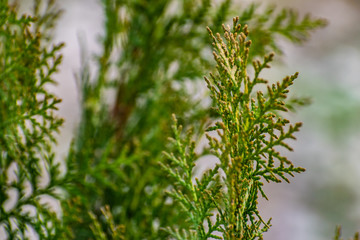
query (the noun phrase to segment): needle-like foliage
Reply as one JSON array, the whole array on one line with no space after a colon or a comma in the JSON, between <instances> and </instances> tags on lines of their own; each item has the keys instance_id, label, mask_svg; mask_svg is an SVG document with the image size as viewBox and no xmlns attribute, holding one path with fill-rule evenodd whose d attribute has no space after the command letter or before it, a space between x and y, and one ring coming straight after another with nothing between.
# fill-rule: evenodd
<instances>
[{"instance_id":1,"label":"needle-like foliage","mask_svg":"<svg viewBox=\"0 0 360 240\"><path fill-rule=\"evenodd\" d=\"M259 34L253 38L275 39L284 35L295 36L295 28L300 29L306 35L312 30L322 26L317 19L309 19L306 29L301 27L302 22L300 18L293 19L291 27L285 27L290 19L289 14L274 23L281 12L277 11L267 12L261 11L257 5L242 5L238 8L233 1L187 0L158 0L154 1L142 0L128 1L102 0L105 18L104 34L101 40L104 52L96 59L100 70L95 75L91 76L85 62L79 78L82 91L81 114L80 124L68 156L70 186L68 190L71 196L67 205L71 209L76 209L77 214L70 214L68 220L76 239L87 239L93 236L88 226L93 222L87 212L93 212L98 218L102 219L101 207L108 205L118 222L125 225L125 237L139 239L145 236L155 239L167 237L161 228L171 222L181 224L185 229L189 224L178 220L177 203L166 201L167 197L164 191L168 186L166 174L158 167L158 162L164 161L161 153L167 145L167 137L171 132L171 121L169 116L175 112L183 125L194 124L199 129L209 120L218 116L216 112L208 110L208 105L202 104L203 96L194 98L204 73L212 68L214 64L211 60L211 50L207 33L204 26L210 26L217 31L221 31L221 23L226 21L235 11L243 21L251 23ZM275 50L279 48L275 40L264 42L255 42L250 58L260 55L265 49ZM105 94L111 91L115 92L115 98L109 107L105 100ZM277 26L271 28L270 23Z\"/></svg>"},{"instance_id":2,"label":"needle-like foliage","mask_svg":"<svg viewBox=\"0 0 360 240\"><path fill-rule=\"evenodd\" d=\"M262 189L264 181L288 181L288 176L304 170L294 166L281 152L281 148L292 150L287 141L299 130L300 124L291 125L280 113L305 102L300 99L287 99L288 89L298 75L291 76L258 92L267 82L259 76L263 69L268 67L274 55L267 55L262 62L255 59L271 51L281 54L278 38L284 38L294 43L300 43L308 38L311 31L325 25L326 21L308 16L301 18L295 11L278 9L272 6L264 9L257 4L238 4L230 0L99 0L104 16L104 30L100 40L102 52L91 60L83 48L82 66L77 75L80 104L79 122L61 174L51 146L55 143L55 135L63 121L53 114L60 101L45 87L54 83L53 76L61 61L60 50L63 44L50 46L52 34L61 11L56 7L56 0L33 0L32 17L26 15L19 17L19 8L9 6L9 2L21 4L29 1L11 0L0 0L0 233L5 231L8 239L26 239L31 233L40 239L237 239L261 239L263 232L268 230L271 222L262 219L257 208L257 200L260 195L267 198ZM223 31L223 36L210 32L218 72L206 79L210 95L200 93L203 74L214 68L208 34L203 26L208 26L216 32ZM218 164L197 178L193 176L197 158L210 153L218 159ZM209 123L214 123L208 130L209 148L195 152L194 138L202 137ZM232 29L220 25L235 14L239 15ZM58 203L59 219L46 204L48 199L50 203ZM194 129L184 136L180 125ZM171 145L167 139L173 130L174 138ZM177 115L172 124L170 117L173 112ZM246 24L252 29L248 36Z\"/></svg>"},{"instance_id":3,"label":"needle-like foliage","mask_svg":"<svg viewBox=\"0 0 360 240\"><path fill-rule=\"evenodd\" d=\"M189 235L196 239L209 239L218 231L223 239L262 239L263 232L267 231L270 225L270 221L264 221L261 217L257 207L258 194L267 199L266 195L262 189L263 181L274 182L289 181L287 175L303 172L303 168L297 167L281 153L279 147L292 151L286 140L295 139L294 133L300 130L301 123L290 124L289 120L280 117L279 111L287 111L285 103L289 89L298 74L286 77L281 81L271 85L267 85L266 92L259 91L255 92L256 85L267 84L267 80L261 78L260 74L263 69L270 67L274 54L266 55L262 62L257 60L253 62L253 75L249 74L248 58L251 51L251 40L247 40L249 34L247 25L240 26L238 17L234 19L233 28L223 26L223 36L218 33L214 35L208 27L208 30L213 42L217 73L205 79L217 112L221 119L205 131L209 132L216 131L217 136L206 135L209 142L211 153L219 159L219 163L204 175L201 180L192 181L196 157L194 152L195 146L191 139L190 135L183 141L180 136L181 129L175 124L173 128L175 136L174 142L177 147L177 154L166 154L174 167L164 166L175 180L174 190L169 194L178 201L188 215L188 220L192 225L191 229L184 230L184 235L172 230L171 234L179 239L187 239ZM224 174L219 182L220 172ZM212 221L210 216L216 216ZM181 186L180 190L175 186Z\"/></svg>"},{"instance_id":4,"label":"needle-like foliage","mask_svg":"<svg viewBox=\"0 0 360 240\"><path fill-rule=\"evenodd\" d=\"M44 44L43 36L40 32L34 31L33 26L37 24L37 19L26 15L18 16L15 7L9 7L6 1L0 1L0 124L0 225L6 232L9 239L26 239L32 230L41 239L53 239L61 235L61 225L53 210L46 203L46 199L60 200L57 190L63 185L59 170L59 165L54 160L54 154L50 146L56 141L54 136L64 121L53 114L60 100L46 89L47 85L54 84L53 76L61 62L61 56L59 52L63 45L54 45L50 47ZM38 19L42 19L39 13Z\"/></svg>"}]
</instances>

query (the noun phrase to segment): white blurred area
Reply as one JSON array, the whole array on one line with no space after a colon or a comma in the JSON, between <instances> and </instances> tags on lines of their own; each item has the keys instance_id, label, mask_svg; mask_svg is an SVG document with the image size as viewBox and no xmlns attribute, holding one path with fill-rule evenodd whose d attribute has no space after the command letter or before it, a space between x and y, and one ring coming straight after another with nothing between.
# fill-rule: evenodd
<instances>
[{"instance_id":1,"label":"white blurred area","mask_svg":"<svg viewBox=\"0 0 360 240\"><path fill-rule=\"evenodd\" d=\"M101 53L101 47L99 39L103 32L102 26L103 24L103 14L100 0L62 0L57 2L64 11L58 23L54 38L55 43L64 42L66 46L62 49L63 61L56 77L58 84L54 89L62 100L60 107L59 114L65 119L65 123L61 132L58 149L58 157L62 159L66 157L69 145L80 118L79 107L80 97L79 92L81 92L76 77L80 72L82 50L86 51L85 55L90 59L96 55Z\"/></svg>"},{"instance_id":2,"label":"white blurred area","mask_svg":"<svg viewBox=\"0 0 360 240\"><path fill-rule=\"evenodd\" d=\"M311 97L312 105L301 109L296 113L289 113L289 117L304 124L296 142L290 142L295 151L289 154L289 158L297 165L306 167L306 173L296 175L291 184L270 184L264 188L269 197L269 201L260 200L261 212L265 219L272 217L272 228L264 235L264 240L324 240L333 238L336 225L343 225L343 235L346 240L360 229L360 84L360 0L355 0L276 0L277 5L297 9L302 14L309 12L314 16L325 18L330 22L328 26L315 32L310 41L301 46L295 46L283 40L284 56L275 64L267 77L280 80L287 75L300 71L299 79L293 88L294 95ZM66 121L59 139L58 154L59 159L65 158L74 131L79 119L79 97L74 74L78 73L80 66L80 44L86 44L90 56L101 51L98 39L102 32L103 18L99 0L62 0L58 1L65 12L58 24L55 37L56 42L65 42L66 46L63 50L64 59L56 78L60 84L53 89L62 100L59 113ZM79 42L79 35L82 35L83 42Z\"/></svg>"}]
</instances>

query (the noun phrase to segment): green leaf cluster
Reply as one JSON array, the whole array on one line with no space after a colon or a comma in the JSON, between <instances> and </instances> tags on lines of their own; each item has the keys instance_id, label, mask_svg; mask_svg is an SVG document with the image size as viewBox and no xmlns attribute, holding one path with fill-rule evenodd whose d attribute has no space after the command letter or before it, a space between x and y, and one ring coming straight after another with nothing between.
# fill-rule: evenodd
<instances>
[{"instance_id":1,"label":"green leaf cluster","mask_svg":"<svg viewBox=\"0 0 360 240\"><path fill-rule=\"evenodd\" d=\"M234 19L233 28L223 26L223 38L219 33L215 35L208 29L213 42L217 73L209 79L205 77L216 111L221 119L207 129L208 132L217 131L217 136L206 135L210 146L210 152L219 159L219 163L205 174L201 181L192 182L192 175L196 160L194 153L195 145L187 138L184 142L180 139L179 129L174 125L175 141L177 146L178 154L166 154L174 166L182 170L176 172L170 167L164 167L176 179L175 183L186 189L185 195L182 190L174 190L170 195L181 203L184 211L188 213L192 226L183 237L178 234L171 233L179 239L187 239L192 230L197 232L192 239L207 239L215 236L214 232L220 232L223 239L262 239L262 233L268 230L270 221L266 222L261 218L257 206L258 193L267 198L262 188L263 184L262 180L278 182L282 179L289 182L287 175L303 172L304 168L296 167L290 161L278 151L280 146L292 151L286 140L295 138L294 133L300 130L301 122L291 126L289 120L281 118L278 112L287 111L285 102L289 89L298 74L285 78L280 82L267 86L267 93L253 90L260 84L266 84L267 80L260 78L261 71L265 68L269 68L274 55L265 56L263 62L253 61L254 76L249 75L248 57L251 50L251 40L248 40L248 25L240 26L238 17ZM212 215L216 215L216 220L210 221Z\"/></svg>"},{"instance_id":2,"label":"green leaf cluster","mask_svg":"<svg viewBox=\"0 0 360 240\"><path fill-rule=\"evenodd\" d=\"M62 58L59 52L63 44L49 46L43 43L43 35L39 32L35 31L33 27L37 20L36 18L24 15L20 17L17 15L16 6L10 7L6 1L0 1L0 8L0 108L0 224L5 230L9 239L23 239L28 237L29 231L34 230L40 239L53 239L61 235L62 225L52 209L47 205L45 200L49 198L60 201L59 191L63 186L63 181L59 168L59 163L54 162L55 157L51 147L55 140L55 135L64 121L54 115L60 100L45 88L50 84L54 84L53 75L57 70Z\"/></svg>"}]
</instances>

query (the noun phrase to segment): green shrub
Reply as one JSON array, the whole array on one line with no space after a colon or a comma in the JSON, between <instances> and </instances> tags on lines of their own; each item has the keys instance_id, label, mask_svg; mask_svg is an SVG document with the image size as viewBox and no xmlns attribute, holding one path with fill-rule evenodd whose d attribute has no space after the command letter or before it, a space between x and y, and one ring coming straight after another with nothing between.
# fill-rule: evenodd
<instances>
[{"instance_id":1,"label":"green shrub","mask_svg":"<svg viewBox=\"0 0 360 240\"><path fill-rule=\"evenodd\" d=\"M66 170L62 171L54 160L54 153L51 148L55 140L55 135L63 121L53 114L60 101L46 89L48 84L54 84L53 76L61 61L61 44L51 46L51 32L60 13L54 0L35 0L32 16L18 16L18 8L3 0L0 3L1 24L0 43L1 62L0 103L0 184L0 224L10 239L25 239L32 231L41 239L203 239L262 239L262 235L270 226L270 221L262 219L257 207L258 196L267 198L262 189L264 181L288 181L288 175L304 171L278 152L280 146L292 151L286 140L293 139L301 124L292 124L280 116L281 112L305 103L304 99L287 99L287 92L298 74L284 78L281 82L267 86L264 91L255 91L267 80L260 78L260 72L268 67L274 56L271 52L280 54L279 37L298 44L307 39L311 31L325 25L325 21L307 16L300 18L294 10L278 10L272 6L264 9L255 4L238 6L230 1L190 0L102 0L104 15L104 34L101 39L102 53L95 58L99 70L94 74L90 73L89 60L83 58L82 67L77 75L81 88L81 109L80 122L65 161ZM220 162L198 179L194 179L194 168L197 158L209 154L216 156ZM207 132L209 146L195 153L195 141L199 139ZM204 82L201 78L216 67L217 73L205 78L209 91L199 97ZM60 217L44 201L49 198L60 203ZM116 94L110 106L105 98L108 91ZM222 25L235 15L233 28ZM211 40L214 48L215 67L211 55ZM180 124L191 131L185 135ZM168 137L173 134L174 138L169 142ZM211 31L224 33L214 35Z\"/></svg>"}]
</instances>

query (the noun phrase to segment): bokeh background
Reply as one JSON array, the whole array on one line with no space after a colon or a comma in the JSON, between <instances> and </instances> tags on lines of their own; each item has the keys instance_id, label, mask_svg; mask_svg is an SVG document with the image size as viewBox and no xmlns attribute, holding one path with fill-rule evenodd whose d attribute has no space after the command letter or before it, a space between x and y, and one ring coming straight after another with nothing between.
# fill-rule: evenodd
<instances>
[{"instance_id":1,"label":"bokeh background","mask_svg":"<svg viewBox=\"0 0 360 240\"><path fill-rule=\"evenodd\" d=\"M269 201L260 201L261 211L266 218L272 217L272 228L264 236L266 240L324 240L333 238L336 225L342 225L345 239L351 236L360 229L360 33L360 0L267 0L268 4L273 2L280 6L294 8L302 14L309 13L315 16L327 19L329 23L327 27L313 33L311 40L299 47L283 41L284 56L278 58L267 78L280 80L286 75L299 71L301 76L293 88L295 95L305 97L311 97L312 105L300 109L295 113L290 113L287 117L304 123L301 133L297 134L298 140L292 143L295 151L288 156L298 165L305 167L307 171L293 179L291 184L269 184L265 190L269 196ZM80 47L86 47L89 57L101 51L97 39L102 33L103 15L99 0L62 0L58 3L65 10L55 32L55 42L65 42L66 46L63 50L64 60L57 77L59 85L50 89L63 99L59 113L66 121L59 139L58 158L65 158L71 139L79 119L79 97L75 75L80 71Z\"/></svg>"}]
</instances>

